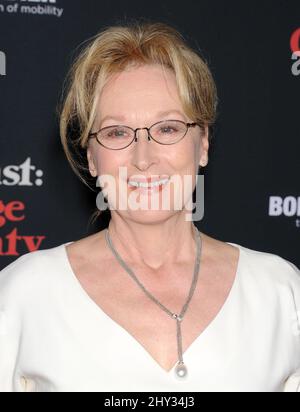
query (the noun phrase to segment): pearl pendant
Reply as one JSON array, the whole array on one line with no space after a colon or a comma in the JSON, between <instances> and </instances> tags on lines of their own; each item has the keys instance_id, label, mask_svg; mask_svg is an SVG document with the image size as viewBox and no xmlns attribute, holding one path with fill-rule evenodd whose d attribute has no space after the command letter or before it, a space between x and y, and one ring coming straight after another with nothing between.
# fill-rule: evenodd
<instances>
[{"instance_id":1,"label":"pearl pendant","mask_svg":"<svg viewBox=\"0 0 300 412\"><path fill-rule=\"evenodd\" d=\"M181 363L180 360L177 364L175 369L175 373L176 377L180 379L180 380L186 378L188 371L186 366L183 361Z\"/></svg>"}]
</instances>

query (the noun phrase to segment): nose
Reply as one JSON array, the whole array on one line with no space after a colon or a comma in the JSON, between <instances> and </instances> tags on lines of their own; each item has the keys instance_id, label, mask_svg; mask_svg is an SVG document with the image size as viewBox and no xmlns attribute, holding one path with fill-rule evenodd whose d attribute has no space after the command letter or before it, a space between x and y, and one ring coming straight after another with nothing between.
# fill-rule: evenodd
<instances>
[{"instance_id":1,"label":"nose","mask_svg":"<svg viewBox=\"0 0 300 412\"><path fill-rule=\"evenodd\" d=\"M155 150L153 143L149 135L147 128L140 128L136 130L135 139L132 145L134 146L133 153L133 158L132 160L136 167L141 170L145 170L154 159L153 158L154 153L153 150ZM141 130L144 130L144 133L141 133Z\"/></svg>"},{"instance_id":2,"label":"nose","mask_svg":"<svg viewBox=\"0 0 300 412\"><path fill-rule=\"evenodd\" d=\"M145 127L146 128L139 128L135 129L135 137L134 142L136 142L140 139L138 139L139 135L138 137L138 131L142 130L146 130L147 132L148 141L152 141L151 140L149 133L149 129Z\"/></svg>"}]
</instances>

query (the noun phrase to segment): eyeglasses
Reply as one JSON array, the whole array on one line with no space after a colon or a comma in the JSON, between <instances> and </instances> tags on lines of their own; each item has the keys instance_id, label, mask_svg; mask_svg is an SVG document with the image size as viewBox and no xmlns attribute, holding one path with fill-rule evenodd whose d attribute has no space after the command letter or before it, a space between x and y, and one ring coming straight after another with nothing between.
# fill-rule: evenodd
<instances>
[{"instance_id":1,"label":"eyeglasses","mask_svg":"<svg viewBox=\"0 0 300 412\"><path fill-rule=\"evenodd\" d=\"M164 120L166 121L161 121L154 124L148 129L147 127L134 129L128 126L118 125L114 125L102 128L97 132L90 133L88 138L95 138L100 145L112 150L119 150L124 149L130 145L133 141L137 142L137 130L148 130L148 142L152 139L156 142L163 145L171 145L176 143L185 137L190 127L201 126L197 123L186 123L180 120Z\"/></svg>"}]
</instances>

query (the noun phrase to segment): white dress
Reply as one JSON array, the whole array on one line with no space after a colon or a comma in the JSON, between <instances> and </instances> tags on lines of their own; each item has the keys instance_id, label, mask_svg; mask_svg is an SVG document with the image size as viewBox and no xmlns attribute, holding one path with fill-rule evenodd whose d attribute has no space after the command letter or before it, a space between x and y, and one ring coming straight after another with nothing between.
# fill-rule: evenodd
<instances>
[{"instance_id":1,"label":"white dress","mask_svg":"<svg viewBox=\"0 0 300 412\"><path fill-rule=\"evenodd\" d=\"M277 255L258 251L234 243L226 242L239 248L240 254L235 281L225 302L218 314L183 354L183 358L188 368L188 376L182 381L174 375L175 366L167 373L136 340L122 327L114 321L88 296L73 272L65 248L69 242L52 248L31 252L21 256L0 272L0 392L149 392L153 391L186 392L300 392L300 271L295 265Z\"/></svg>"}]
</instances>

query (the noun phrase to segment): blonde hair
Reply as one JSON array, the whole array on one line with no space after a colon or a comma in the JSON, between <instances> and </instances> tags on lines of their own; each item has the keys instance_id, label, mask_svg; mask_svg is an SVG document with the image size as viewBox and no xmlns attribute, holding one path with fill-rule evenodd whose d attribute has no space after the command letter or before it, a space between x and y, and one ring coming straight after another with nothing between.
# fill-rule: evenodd
<instances>
[{"instance_id":1,"label":"blonde hair","mask_svg":"<svg viewBox=\"0 0 300 412\"><path fill-rule=\"evenodd\" d=\"M90 177L86 153L90 133L95 120L98 100L104 86L110 76L133 65L146 64L160 64L173 70L175 74L180 99L185 113L194 121L202 125L212 126L216 119L217 97L216 86L209 68L203 58L189 46L182 35L174 28L164 23L158 22L144 22L134 21L125 25L109 26L92 37L87 45L79 54L70 69L67 78L68 82L66 98L63 90L61 107L59 108L61 141L67 158L72 168L79 178L89 187L88 181Z\"/></svg>"}]
</instances>

